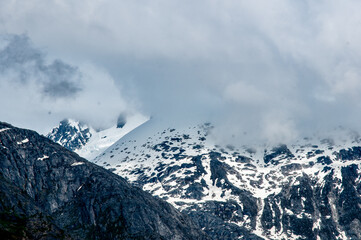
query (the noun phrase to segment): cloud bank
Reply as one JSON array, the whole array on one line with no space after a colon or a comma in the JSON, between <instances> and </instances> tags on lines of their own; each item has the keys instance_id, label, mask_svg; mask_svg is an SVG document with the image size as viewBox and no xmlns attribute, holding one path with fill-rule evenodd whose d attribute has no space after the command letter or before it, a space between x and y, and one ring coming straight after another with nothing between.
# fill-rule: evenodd
<instances>
[{"instance_id":1,"label":"cloud bank","mask_svg":"<svg viewBox=\"0 0 361 240\"><path fill-rule=\"evenodd\" d=\"M285 141L315 132L328 130L340 125L360 131L361 103L361 32L359 28L361 3L354 1L278 1L218 1L173 1L157 0L149 2L140 0L75 2L71 1L34 1L20 1L2 2L0 9L0 31L6 33L21 34L25 32L39 47L45 48L49 55L81 64L87 61L104 70L122 90L124 101L140 103L144 112L175 124L199 121L210 121L219 125L220 135L259 140ZM88 84L84 77L73 74L71 65L67 73L75 79L66 81L62 78L52 82L47 97L59 99L50 89L73 89L69 96L75 96L82 93ZM45 85L50 82L43 80L42 95L46 94ZM51 69L56 69L50 64L45 65Z\"/></svg>"}]
</instances>

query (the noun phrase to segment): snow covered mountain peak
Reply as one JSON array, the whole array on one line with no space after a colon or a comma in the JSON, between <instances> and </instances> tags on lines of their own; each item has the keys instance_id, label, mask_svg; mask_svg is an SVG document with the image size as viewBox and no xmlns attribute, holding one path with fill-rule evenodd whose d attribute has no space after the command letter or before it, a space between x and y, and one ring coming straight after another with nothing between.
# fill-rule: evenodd
<instances>
[{"instance_id":1,"label":"snow covered mountain peak","mask_svg":"<svg viewBox=\"0 0 361 240\"><path fill-rule=\"evenodd\" d=\"M51 130L47 137L65 147L77 153L84 158L91 160L122 137L134 129L146 122L149 118L139 114L134 114L126 117L121 115L113 126L109 128L100 130L96 130L92 127L84 123L71 119L66 119L60 122L60 124Z\"/></svg>"},{"instance_id":2,"label":"snow covered mountain peak","mask_svg":"<svg viewBox=\"0 0 361 240\"><path fill-rule=\"evenodd\" d=\"M360 138L357 134L352 136L346 131L343 137L329 138L318 137L304 138L291 144L242 146L215 144L211 133L212 125L206 124L182 128L162 128L153 119L122 138L92 161L107 168L147 191L169 202L182 211L190 215L205 231L216 239L338 239L361 238L361 231L351 227L359 221L357 216L350 212L347 206L354 204L357 212L361 212L361 194L351 189L361 189L361 178L360 174L361 154Z\"/></svg>"},{"instance_id":3,"label":"snow covered mountain peak","mask_svg":"<svg viewBox=\"0 0 361 240\"><path fill-rule=\"evenodd\" d=\"M74 151L83 147L89 140L95 131L90 127L84 123L70 119L63 119L57 127L54 127L51 131L47 136L47 137L65 147L70 150Z\"/></svg>"}]
</instances>

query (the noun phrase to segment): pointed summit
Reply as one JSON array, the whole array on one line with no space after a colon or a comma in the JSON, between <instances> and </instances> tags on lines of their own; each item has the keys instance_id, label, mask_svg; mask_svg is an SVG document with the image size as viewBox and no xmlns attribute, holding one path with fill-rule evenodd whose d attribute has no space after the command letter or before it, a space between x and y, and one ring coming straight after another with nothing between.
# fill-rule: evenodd
<instances>
[{"instance_id":1,"label":"pointed summit","mask_svg":"<svg viewBox=\"0 0 361 240\"><path fill-rule=\"evenodd\" d=\"M81 122L70 119L66 119L60 122L58 126L53 128L47 137L57 143L87 159L91 160L97 156L117 141L122 137L148 120L148 118L140 114L136 114L128 116L127 117L123 114L119 116L116 124L109 128L97 131L89 125Z\"/></svg>"},{"instance_id":2,"label":"pointed summit","mask_svg":"<svg viewBox=\"0 0 361 240\"><path fill-rule=\"evenodd\" d=\"M57 127L54 127L51 131L47 136L48 138L70 150L73 151L80 149L88 142L92 135L95 131L88 126L84 123L70 119L63 119Z\"/></svg>"}]
</instances>

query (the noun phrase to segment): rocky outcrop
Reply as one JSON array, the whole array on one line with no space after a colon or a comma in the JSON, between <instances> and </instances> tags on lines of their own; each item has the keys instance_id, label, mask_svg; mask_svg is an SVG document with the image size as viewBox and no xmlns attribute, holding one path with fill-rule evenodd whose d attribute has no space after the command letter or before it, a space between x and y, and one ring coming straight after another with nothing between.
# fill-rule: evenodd
<instances>
[{"instance_id":1,"label":"rocky outcrop","mask_svg":"<svg viewBox=\"0 0 361 240\"><path fill-rule=\"evenodd\" d=\"M93 164L46 138L39 135L33 131L16 128L6 123L0 123L0 232L7 235L9 239L158 239L207 239L206 235L193 224L191 219L180 213L163 200L157 199L137 188L130 185L121 177Z\"/></svg>"},{"instance_id":2,"label":"rocky outcrop","mask_svg":"<svg viewBox=\"0 0 361 240\"><path fill-rule=\"evenodd\" d=\"M46 136L50 139L68 149L74 151L81 148L88 142L92 135L91 130L86 124L82 123L72 120L68 119L64 119L64 120L60 122L59 126L53 128L51 132Z\"/></svg>"}]
</instances>

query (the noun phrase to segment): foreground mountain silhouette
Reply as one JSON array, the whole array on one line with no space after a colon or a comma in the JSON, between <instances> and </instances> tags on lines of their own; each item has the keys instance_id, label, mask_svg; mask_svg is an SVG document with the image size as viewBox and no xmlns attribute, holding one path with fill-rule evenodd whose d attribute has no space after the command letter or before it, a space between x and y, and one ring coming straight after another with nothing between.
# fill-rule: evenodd
<instances>
[{"instance_id":1,"label":"foreground mountain silhouette","mask_svg":"<svg viewBox=\"0 0 361 240\"><path fill-rule=\"evenodd\" d=\"M129 184L122 178L96 165L91 163L72 152L33 131L17 128L6 123L0 122L0 235L2 239L209 239L206 235L194 225L190 218L180 213L169 204Z\"/></svg>"}]
</instances>

